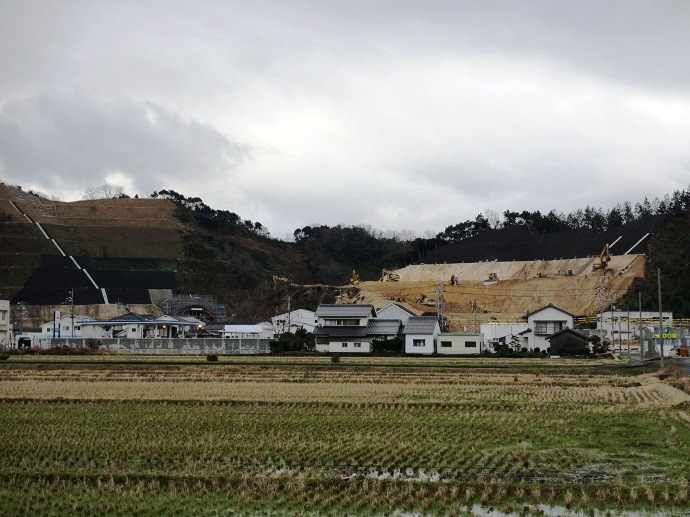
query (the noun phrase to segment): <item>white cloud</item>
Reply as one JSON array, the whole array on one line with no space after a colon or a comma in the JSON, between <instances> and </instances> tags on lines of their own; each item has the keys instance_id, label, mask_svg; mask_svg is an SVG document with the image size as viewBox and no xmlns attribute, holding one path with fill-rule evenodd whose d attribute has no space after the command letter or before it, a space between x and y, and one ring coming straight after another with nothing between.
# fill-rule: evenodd
<instances>
[{"instance_id":1,"label":"white cloud","mask_svg":"<svg viewBox=\"0 0 690 517\"><path fill-rule=\"evenodd\" d=\"M605 207L686 187L690 161L690 63L686 56L690 43L690 8L685 1L640 2L458 1L380 3L268 2L103 2L37 3L27 2L0 4L0 46L14 49L0 80L0 164L4 178L67 198L84 186L120 181L140 195L167 187L266 225L279 238L306 224L368 224L378 229L439 230L486 210L571 210L588 205Z\"/></svg>"}]
</instances>

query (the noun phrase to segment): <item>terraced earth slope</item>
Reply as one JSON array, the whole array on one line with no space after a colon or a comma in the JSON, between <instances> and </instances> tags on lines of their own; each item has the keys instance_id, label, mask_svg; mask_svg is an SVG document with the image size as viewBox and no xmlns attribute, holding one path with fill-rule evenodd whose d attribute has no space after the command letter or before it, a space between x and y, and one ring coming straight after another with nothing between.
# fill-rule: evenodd
<instances>
[{"instance_id":1,"label":"terraced earth slope","mask_svg":"<svg viewBox=\"0 0 690 517\"><path fill-rule=\"evenodd\" d=\"M477 301L478 321L519 321L525 315L551 303L575 315L588 315L596 313L602 299L608 304L609 298L600 298L599 291L605 296L612 292L621 297L626 293L637 279L644 275L645 259L644 255L623 255L613 257L606 272L592 269L595 258L543 261L486 262L478 263L411 265L396 271L400 276L399 282L364 282L359 285L359 300L372 302L379 306L384 300L403 302L418 311L436 311L436 301L440 292L443 302L443 311L457 330L474 322L473 301ZM452 277L458 280L454 283L450 282ZM489 280L495 275L496 280Z\"/></svg>"}]
</instances>

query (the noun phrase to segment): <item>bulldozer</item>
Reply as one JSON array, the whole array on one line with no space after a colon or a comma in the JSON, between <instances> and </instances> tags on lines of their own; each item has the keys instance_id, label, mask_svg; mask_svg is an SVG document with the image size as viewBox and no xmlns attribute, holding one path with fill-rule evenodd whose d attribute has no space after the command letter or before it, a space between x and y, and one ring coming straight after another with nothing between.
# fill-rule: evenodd
<instances>
[{"instance_id":1,"label":"bulldozer","mask_svg":"<svg viewBox=\"0 0 690 517\"><path fill-rule=\"evenodd\" d=\"M592 271L602 270L605 271L608 269L608 264L612 258L609 248L609 244L606 244L599 256L592 265Z\"/></svg>"},{"instance_id":2,"label":"bulldozer","mask_svg":"<svg viewBox=\"0 0 690 517\"><path fill-rule=\"evenodd\" d=\"M383 268L380 280L380 281L385 282L390 281L394 281L396 282L400 280L400 275L389 270Z\"/></svg>"}]
</instances>

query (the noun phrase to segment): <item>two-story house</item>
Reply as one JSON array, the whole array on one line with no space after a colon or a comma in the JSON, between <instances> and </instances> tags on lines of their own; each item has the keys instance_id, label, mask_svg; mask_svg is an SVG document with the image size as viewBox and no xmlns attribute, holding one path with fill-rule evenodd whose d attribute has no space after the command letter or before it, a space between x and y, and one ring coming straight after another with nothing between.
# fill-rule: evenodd
<instances>
[{"instance_id":1,"label":"two-story house","mask_svg":"<svg viewBox=\"0 0 690 517\"><path fill-rule=\"evenodd\" d=\"M314 331L317 351L336 353L371 353L371 341L389 339L398 336L402 328L402 324L400 320L377 318L373 305L367 304L320 304L315 314L319 324Z\"/></svg>"},{"instance_id":2,"label":"two-story house","mask_svg":"<svg viewBox=\"0 0 690 517\"><path fill-rule=\"evenodd\" d=\"M524 347L531 351L537 348L543 351L548 349L550 345L548 337L567 328L573 328L574 324L574 316L570 313L559 308L550 304L526 315L528 329L520 333Z\"/></svg>"}]
</instances>

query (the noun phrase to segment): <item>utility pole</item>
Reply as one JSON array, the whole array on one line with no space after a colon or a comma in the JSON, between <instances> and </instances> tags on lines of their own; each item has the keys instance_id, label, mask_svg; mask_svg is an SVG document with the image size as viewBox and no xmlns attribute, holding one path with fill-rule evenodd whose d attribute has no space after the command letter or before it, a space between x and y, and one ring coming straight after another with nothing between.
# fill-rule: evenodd
<instances>
[{"instance_id":1,"label":"utility pole","mask_svg":"<svg viewBox=\"0 0 690 517\"><path fill-rule=\"evenodd\" d=\"M614 309L614 305L612 300L611 305L611 322L610 320L611 328L611 336L610 345L613 353L615 350L614 323L614 315L613 317Z\"/></svg>"},{"instance_id":2,"label":"utility pole","mask_svg":"<svg viewBox=\"0 0 690 517\"><path fill-rule=\"evenodd\" d=\"M436 287L437 289L436 297L437 313L437 319L439 323L441 331L442 333L444 330L443 318L442 307L442 295L441 284L437 283Z\"/></svg>"},{"instance_id":3,"label":"utility pole","mask_svg":"<svg viewBox=\"0 0 690 517\"><path fill-rule=\"evenodd\" d=\"M627 327L627 355L629 360L630 358L630 341L631 337L630 332L630 309L628 305Z\"/></svg>"},{"instance_id":4,"label":"utility pole","mask_svg":"<svg viewBox=\"0 0 690 517\"><path fill-rule=\"evenodd\" d=\"M663 322L662 305L661 282L661 275L660 268L657 268L658 292L659 318L659 329L660 351L660 364L662 368L664 365L664 353L663 330Z\"/></svg>"},{"instance_id":5,"label":"utility pole","mask_svg":"<svg viewBox=\"0 0 690 517\"><path fill-rule=\"evenodd\" d=\"M638 335L638 339L640 351L640 361L643 362L643 351L642 328L642 295L641 290L638 294L639 316Z\"/></svg>"},{"instance_id":6,"label":"utility pole","mask_svg":"<svg viewBox=\"0 0 690 517\"><path fill-rule=\"evenodd\" d=\"M291 326L291 298L289 294L288 297L288 302L287 306L288 314L288 332L290 332Z\"/></svg>"},{"instance_id":7,"label":"utility pole","mask_svg":"<svg viewBox=\"0 0 690 517\"><path fill-rule=\"evenodd\" d=\"M66 301L70 308L70 312L69 313L71 320L71 337L74 338L74 315L75 317L74 310L74 290L73 287L70 291L70 295L68 297Z\"/></svg>"}]
</instances>

